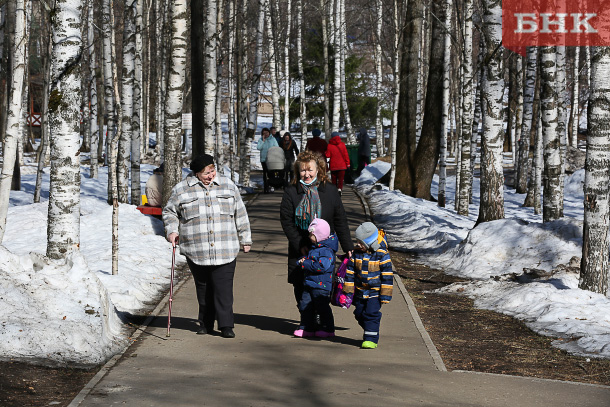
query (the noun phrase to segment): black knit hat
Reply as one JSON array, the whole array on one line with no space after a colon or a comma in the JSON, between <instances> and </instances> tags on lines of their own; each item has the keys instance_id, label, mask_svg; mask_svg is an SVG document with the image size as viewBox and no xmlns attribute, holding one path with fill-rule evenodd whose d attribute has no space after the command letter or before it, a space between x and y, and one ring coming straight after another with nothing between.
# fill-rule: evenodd
<instances>
[{"instance_id":1,"label":"black knit hat","mask_svg":"<svg viewBox=\"0 0 610 407\"><path fill-rule=\"evenodd\" d=\"M195 173L199 173L201 171L206 167L210 165L214 165L214 159L211 155L207 154L204 154L199 156L192 161L190 165L190 169Z\"/></svg>"}]
</instances>

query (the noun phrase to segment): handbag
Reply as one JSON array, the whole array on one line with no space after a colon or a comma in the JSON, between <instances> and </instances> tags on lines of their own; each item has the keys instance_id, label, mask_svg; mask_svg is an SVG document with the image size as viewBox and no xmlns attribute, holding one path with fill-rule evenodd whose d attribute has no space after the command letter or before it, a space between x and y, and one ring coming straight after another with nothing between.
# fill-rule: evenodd
<instances>
[{"instance_id":1,"label":"handbag","mask_svg":"<svg viewBox=\"0 0 610 407\"><path fill-rule=\"evenodd\" d=\"M347 255L345 255L339 267L334 274L331 295L331 304L342 308L347 309L351 306L353 298L353 293L347 294L343 292L343 289L345 281L347 266L349 259Z\"/></svg>"}]
</instances>

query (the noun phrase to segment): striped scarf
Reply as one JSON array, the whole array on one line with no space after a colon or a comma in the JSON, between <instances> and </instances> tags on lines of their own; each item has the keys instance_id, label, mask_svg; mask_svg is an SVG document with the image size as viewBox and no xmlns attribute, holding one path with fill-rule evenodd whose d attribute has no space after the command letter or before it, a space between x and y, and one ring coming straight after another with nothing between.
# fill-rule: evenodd
<instances>
[{"instance_id":1,"label":"striped scarf","mask_svg":"<svg viewBox=\"0 0 610 407\"><path fill-rule=\"evenodd\" d=\"M302 230L307 230L311 221L315 218L321 218L321 204L318 189L318 183L315 182L309 185L302 183L301 184L305 193L295 211L295 224Z\"/></svg>"}]
</instances>

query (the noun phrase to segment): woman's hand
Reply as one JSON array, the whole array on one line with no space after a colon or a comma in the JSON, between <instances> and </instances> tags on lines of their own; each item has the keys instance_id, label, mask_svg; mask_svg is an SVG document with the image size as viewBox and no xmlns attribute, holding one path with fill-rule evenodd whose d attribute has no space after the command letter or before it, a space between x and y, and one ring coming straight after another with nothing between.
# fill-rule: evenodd
<instances>
[{"instance_id":1,"label":"woman's hand","mask_svg":"<svg viewBox=\"0 0 610 407\"><path fill-rule=\"evenodd\" d=\"M250 251L251 247L251 245L244 245L243 247L243 251L244 253L248 253Z\"/></svg>"},{"instance_id":2,"label":"woman's hand","mask_svg":"<svg viewBox=\"0 0 610 407\"><path fill-rule=\"evenodd\" d=\"M352 257L353 251L348 251L347 254L348 258L351 258Z\"/></svg>"},{"instance_id":3,"label":"woman's hand","mask_svg":"<svg viewBox=\"0 0 610 407\"><path fill-rule=\"evenodd\" d=\"M171 245L174 247L178 244L179 240L179 236L178 233L174 233L176 232L172 233L168 236L168 241L173 244Z\"/></svg>"}]
</instances>

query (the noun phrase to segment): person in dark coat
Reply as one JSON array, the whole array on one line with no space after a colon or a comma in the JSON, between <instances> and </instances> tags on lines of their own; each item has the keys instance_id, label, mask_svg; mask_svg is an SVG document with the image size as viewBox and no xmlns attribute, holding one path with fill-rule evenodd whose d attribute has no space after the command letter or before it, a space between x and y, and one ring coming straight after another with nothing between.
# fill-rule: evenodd
<instances>
[{"instance_id":1,"label":"person in dark coat","mask_svg":"<svg viewBox=\"0 0 610 407\"><path fill-rule=\"evenodd\" d=\"M313 129L312 132L312 138L308 140L305 149L308 150L319 153L324 157L326 152L327 146L327 141L320 137L321 133L321 129Z\"/></svg>"},{"instance_id":2,"label":"person in dark coat","mask_svg":"<svg viewBox=\"0 0 610 407\"><path fill-rule=\"evenodd\" d=\"M285 171L286 181L289 182L293 179L293 169L295 160L299 153L298 147L295 142L292 138L289 132L284 132L280 145L284 151L285 157Z\"/></svg>"},{"instance_id":3,"label":"person in dark coat","mask_svg":"<svg viewBox=\"0 0 610 407\"><path fill-rule=\"evenodd\" d=\"M357 170L357 174L359 175L366 165L370 165L370 158L371 154L370 145L370 139L368 134L366 128L360 128L359 133L357 137L358 143L359 141L358 152L359 164Z\"/></svg>"},{"instance_id":4,"label":"person in dark coat","mask_svg":"<svg viewBox=\"0 0 610 407\"><path fill-rule=\"evenodd\" d=\"M308 252L310 245L308 226L314 218L322 218L329 224L332 233L336 233L343 251L351 255L354 246L351 238L346 215L338 190L329 180L325 170L318 171L319 168L325 169L325 158L319 154L311 151L305 151L300 153L294 165L295 175L291 184L285 189L280 208L280 219L282 227L289 243L288 252L288 282L293 285L297 308L302 295L304 278L303 269L297 266L297 261Z\"/></svg>"}]
</instances>

